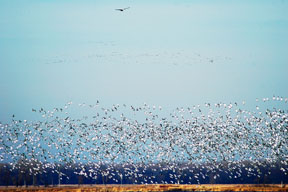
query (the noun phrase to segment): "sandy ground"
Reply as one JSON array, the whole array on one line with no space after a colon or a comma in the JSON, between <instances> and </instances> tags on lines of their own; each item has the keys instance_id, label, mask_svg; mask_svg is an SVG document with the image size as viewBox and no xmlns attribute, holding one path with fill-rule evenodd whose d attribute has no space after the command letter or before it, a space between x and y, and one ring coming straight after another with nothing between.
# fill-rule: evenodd
<instances>
[{"instance_id":1,"label":"sandy ground","mask_svg":"<svg viewBox=\"0 0 288 192\"><path fill-rule=\"evenodd\" d=\"M154 185L63 185L55 187L34 186L24 187L16 187L12 186L6 187L0 187L0 192L93 192L126 191L168 191L288 191L288 185L281 185L269 184L265 185L245 184L246 185L238 184L218 184L198 185L164 184L156 184Z\"/></svg>"}]
</instances>

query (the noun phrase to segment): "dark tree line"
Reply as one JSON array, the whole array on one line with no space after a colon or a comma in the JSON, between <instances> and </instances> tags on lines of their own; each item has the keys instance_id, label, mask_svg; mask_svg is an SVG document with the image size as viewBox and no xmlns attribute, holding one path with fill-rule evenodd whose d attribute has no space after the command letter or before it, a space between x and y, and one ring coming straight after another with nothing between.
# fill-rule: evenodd
<instances>
[{"instance_id":1,"label":"dark tree line","mask_svg":"<svg viewBox=\"0 0 288 192\"><path fill-rule=\"evenodd\" d=\"M253 162L245 161L246 162L230 163L223 162L217 164L218 169L210 169L211 164L194 164L182 163L170 169L168 164L158 163L152 163L148 165L138 165L136 166L132 164L120 165L115 165L111 166L103 164L98 168L97 173L92 179L87 173L80 174L74 171L84 166L86 170L89 170L89 165L85 164L72 164L68 166L63 164L57 164L58 170L61 173L61 177L55 170L50 168L39 171L39 173L32 175L26 170L32 168L28 166L11 169L13 168L8 164L0 164L0 186L6 186L11 185L18 186L41 185L49 186L63 184L141 184L146 183L148 184L157 183L202 184L273 184L288 183L288 174L280 170L284 168L287 169L288 165L279 162L275 163L262 162L261 166L258 165L256 170Z\"/></svg>"}]
</instances>

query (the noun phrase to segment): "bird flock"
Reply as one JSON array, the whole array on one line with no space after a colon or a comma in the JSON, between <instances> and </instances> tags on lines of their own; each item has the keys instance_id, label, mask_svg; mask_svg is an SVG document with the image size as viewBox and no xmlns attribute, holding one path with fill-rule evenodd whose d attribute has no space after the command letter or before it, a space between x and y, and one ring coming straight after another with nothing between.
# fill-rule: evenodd
<instances>
[{"instance_id":1,"label":"bird flock","mask_svg":"<svg viewBox=\"0 0 288 192\"><path fill-rule=\"evenodd\" d=\"M122 104L116 104L106 107L98 101L92 105L82 103L78 105L70 102L61 107L50 109L31 109L37 120L18 120L14 114L11 123L0 122L0 163L8 163L14 169L25 171L32 175L36 175L44 172L48 169L52 169L62 177L66 176L59 170L59 165L68 167L74 164L79 164L74 173L91 178L96 178L100 170L102 175L120 182L125 176L133 175L137 184L137 179L145 176L145 167L150 167L158 163L163 166L157 171L174 170L184 163L187 166L181 166L181 170L186 170L193 165L197 167L206 164L211 171L220 169L218 162L225 162L229 169L239 170L239 178L244 165L235 166L235 162L251 161L255 167L246 167L247 175L252 174L256 175L261 173L258 167L265 161L272 164L278 162L286 166L281 167L281 171L288 175L287 165L288 161L288 98L274 96L270 98L256 99L257 106L251 110L247 109L245 102L221 103L197 105L189 107L180 107L170 110L165 110L164 107L145 104L138 106ZM120 166L124 168L125 174L111 171ZM200 176L205 177L201 172L193 173L193 179L197 180ZM153 175L143 179L144 183L151 183ZM169 175L171 179L180 177L182 172ZM273 104L282 106L276 109ZM103 172L103 165L107 166ZM220 176L215 174L214 179ZM23 167L30 167L24 170Z\"/></svg>"}]
</instances>

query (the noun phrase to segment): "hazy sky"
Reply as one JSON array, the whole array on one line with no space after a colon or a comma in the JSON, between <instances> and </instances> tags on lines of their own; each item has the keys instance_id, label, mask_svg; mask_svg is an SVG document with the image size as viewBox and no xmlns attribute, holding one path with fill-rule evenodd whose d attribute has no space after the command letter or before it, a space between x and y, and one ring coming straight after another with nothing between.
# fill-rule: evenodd
<instances>
[{"instance_id":1,"label":"hazy sky","mask_svg":"<svg viewBox=\"0 0 288 192\"><path fill-rule=\"evenodd\" d=\"M98 100L106 105L121 103L140 105L144 102L166 106L186 106L208 102L216 102L253 101L257 98L276 96L288 97L288 1L269 0L213 1L207 0L143 1L125 0L121 1L65 0L0 0L0 121L9 120L14 113L20 118L29 118L32 108L63 106L68 100L77 103L84 102L94 104ZM131 7L123 12L115 11L115 8Z\"/></svg>"}]
</instances>

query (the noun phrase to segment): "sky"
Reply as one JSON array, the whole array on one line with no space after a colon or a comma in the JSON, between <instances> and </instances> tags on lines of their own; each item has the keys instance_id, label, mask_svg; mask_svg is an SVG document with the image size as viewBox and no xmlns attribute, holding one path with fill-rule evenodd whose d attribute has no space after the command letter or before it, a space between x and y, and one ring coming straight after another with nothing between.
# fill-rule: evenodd
<instances>
[{"instance_id":1,"label":"sky","mask_svg":"<svg viewBox=\"0 0 288 192\"><path fill-rule=\"evenodd\" d=\"M105 105L119 104L140 105L144 102L168 107L189 106L198 104L222 102L251 101L252 105L256 98L277 96L288 97L288 65L288 0L282 0L237 0L233 1L223 0L216 1L204 0L158 0L154 1L126 0L115 1L83 0L0 0L0 121L9 121L13 114L22 119L28 118L32 115L31 108L51 108L64 105L68 102L94 104L98 100ZM131 7L123 12L114 9Z\"/></svg>"}]
</instances>

